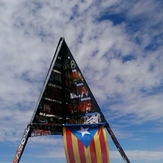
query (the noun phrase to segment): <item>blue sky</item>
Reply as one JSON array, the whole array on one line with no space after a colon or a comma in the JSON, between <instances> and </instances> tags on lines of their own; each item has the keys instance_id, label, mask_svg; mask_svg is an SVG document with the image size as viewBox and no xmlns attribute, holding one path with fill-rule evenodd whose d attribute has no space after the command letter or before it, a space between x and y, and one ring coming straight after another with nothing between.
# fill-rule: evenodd
<instances>
[{"instance_id":1,"label":"blue sky","mask_svg":"<svg viewBox=\"0 0 163 163\"><path fill-rule=\"evenodd\" d=\"M52 1L36 0L27 1L23 0L12 1L8 0L0 0L0 58L1 62L0 67L0 107L1 111L0 116L0 163L10 163L13 158L25 127L29 122L32 115L55 50L60 37L64 37L75 59L79 66L99 105L121 145L132 163L163 163L163 157L163 67L163 21L162 17L163 13L163 2L160 0L150 0L146 1L134 0L100 0L83 0L79 1L71 0ZM52 162L66 163L63 147L63 141L61 136L48 136L40 137L30 138L28 142L22 157L21 163ZM111 163L119 163L124 162L111 139L107 133Z\"/></svg>"}]
</instances>

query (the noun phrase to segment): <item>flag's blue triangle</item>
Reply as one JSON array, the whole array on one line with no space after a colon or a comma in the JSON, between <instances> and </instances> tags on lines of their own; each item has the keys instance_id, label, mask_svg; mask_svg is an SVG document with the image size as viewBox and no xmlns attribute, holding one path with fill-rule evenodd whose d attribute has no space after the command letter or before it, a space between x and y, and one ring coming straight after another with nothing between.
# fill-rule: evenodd
<instances>
[{"instance_id":1,"label":"flag's blue triangle","mask_svg":"<svg viewBox=\"0 0 163 163\"><path fill-rule=\"evenodd\" d=\"M81 126L71 126L71 127L69 126L68 128L79 141L87 148L91 142L94 136L98 129L98 126L94 127L93 127L89 125L85 125Z\"/></svg>"}]
</instances>

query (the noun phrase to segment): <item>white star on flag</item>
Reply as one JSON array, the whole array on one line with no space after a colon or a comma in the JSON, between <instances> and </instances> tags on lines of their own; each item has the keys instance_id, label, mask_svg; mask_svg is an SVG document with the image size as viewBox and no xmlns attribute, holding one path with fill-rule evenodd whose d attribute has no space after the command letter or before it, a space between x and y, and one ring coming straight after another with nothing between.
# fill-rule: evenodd
<instances>
[{"instance_id":1,"label":"white star on flag","mask_svg":"<svg viewBox=\"0 0 163 163\"><path fill-rule=\"evenodd\" d=\"M88 129L90 128L85 128L81 127L81 130L80 130L76 132L80 132L82 134L82 138L85 134L90 134L90 132L88 132Z\"/></svg>"}]
</instances>

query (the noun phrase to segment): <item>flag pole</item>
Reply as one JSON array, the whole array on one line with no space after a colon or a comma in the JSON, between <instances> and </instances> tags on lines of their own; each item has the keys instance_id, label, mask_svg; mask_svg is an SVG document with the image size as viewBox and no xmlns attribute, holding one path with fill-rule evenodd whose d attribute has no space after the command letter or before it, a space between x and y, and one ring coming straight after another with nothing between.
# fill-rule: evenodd
<instances>
[{"instance_id":1,"label":"flag pole","mask_svg":"<svg viewBox=\"0 0 163 163\"><path fill-rule=\"evenodd\" d=\"M106 125L105 126L114 143L122 157L125 162L126 163L130 163L130 162L127 156L119 143L114 134L110 127L109 123L106 121Z\"/></svg>"}]
</instances>

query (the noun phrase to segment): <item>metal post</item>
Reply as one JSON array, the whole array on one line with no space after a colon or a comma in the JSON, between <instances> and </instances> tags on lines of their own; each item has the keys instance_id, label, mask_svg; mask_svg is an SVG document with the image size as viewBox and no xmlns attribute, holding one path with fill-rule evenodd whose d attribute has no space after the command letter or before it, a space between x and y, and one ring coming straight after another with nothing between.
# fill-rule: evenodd
<instances>
[{"instance_id":1,"label":"metal post","mask_svg":"<svg viewBox=\"0 0 163 163\"><path fill-rule=\"evenodd\" d=\"M21 157L25 147L28 140L31 126L29 125L28 125L24 132L21 140L19 145L17 149L17 151L13 160L13 163L19 163Z\"/></svg>"},{"instance_id":2,"label":"metal post","mask_svg":"<svg viewBox=\"0 0 163 163\"><path fill-rule=\"evenodd\" d=\"M109 122L106 122L106 126L105 126L114 143L116 146L123 159L125 162L126 163L130 163L130 162L127 156L119 143L115 136L108 123Z\"/></svg>"}]
</instances>

